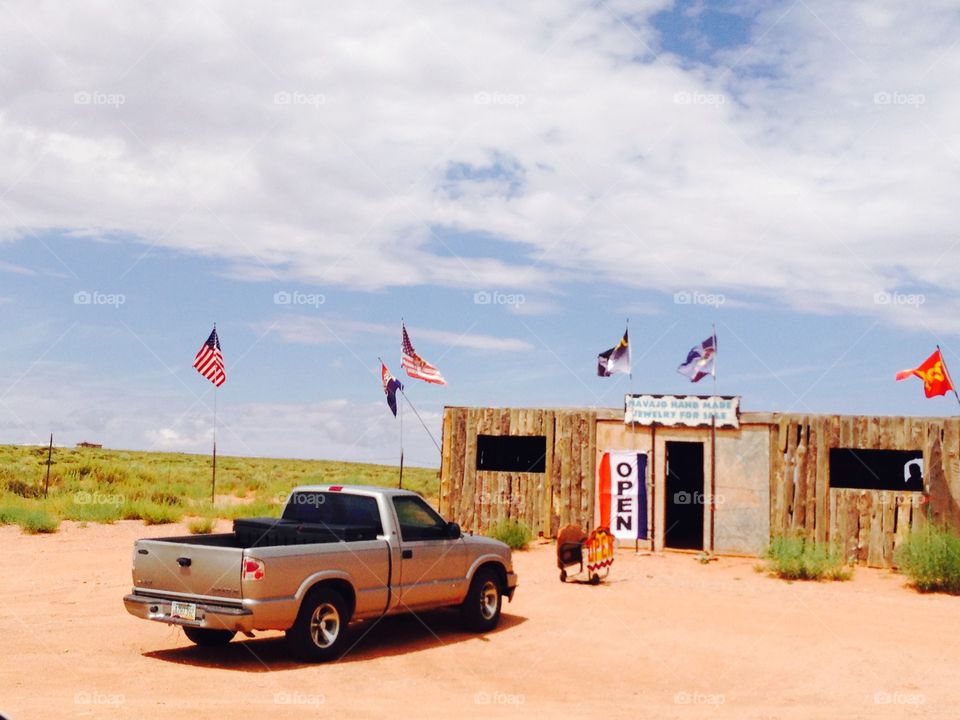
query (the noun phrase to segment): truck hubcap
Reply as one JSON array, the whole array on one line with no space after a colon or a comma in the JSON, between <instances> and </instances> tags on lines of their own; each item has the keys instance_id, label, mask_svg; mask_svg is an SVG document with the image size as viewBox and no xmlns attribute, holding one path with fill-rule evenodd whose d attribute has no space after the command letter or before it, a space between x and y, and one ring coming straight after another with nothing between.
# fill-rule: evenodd
<instances>
[{"instance_id":1,"label":"truck hubcap","mask_svg":"<svg viewBox=\"0 0 960 720\"><path fill-rule=\"evenodd\" d=\"M329 603L322 603L315 608L311 618L310 628L312 640L317 647L322 648L330 647L337 639L340 628L340 617L337 608Z\"/></svg>"},{"instance_id":2,"label":"truck hubcap","mask_svg":"<svg viewBox=\"0 0 960 720\"><path fill-rule=\"evenodd\" d=\"M484 618L488 620L494 617L496 613L499 595L496 584L492 581L487 581L483 586L481 590L480 600L481 608L481 613Z\"/></svg>"}]
</instances>

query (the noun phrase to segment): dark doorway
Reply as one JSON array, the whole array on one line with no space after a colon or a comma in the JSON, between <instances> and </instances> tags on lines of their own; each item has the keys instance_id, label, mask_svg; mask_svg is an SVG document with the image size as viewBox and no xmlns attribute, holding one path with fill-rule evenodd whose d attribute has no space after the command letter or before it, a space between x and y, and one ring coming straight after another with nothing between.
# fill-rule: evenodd
<instances>
[{"instance_id":1,"label":"dark doorway","mask_svg":"<svg viewBox=\"0 0 960 720\"><path fill-rule=\"evenodd\" d=\"M704 456L703 443L695 442L666 442L666 475L665 546L669 548L703 550L704 518Z\"/></svg>"}]
</instances>

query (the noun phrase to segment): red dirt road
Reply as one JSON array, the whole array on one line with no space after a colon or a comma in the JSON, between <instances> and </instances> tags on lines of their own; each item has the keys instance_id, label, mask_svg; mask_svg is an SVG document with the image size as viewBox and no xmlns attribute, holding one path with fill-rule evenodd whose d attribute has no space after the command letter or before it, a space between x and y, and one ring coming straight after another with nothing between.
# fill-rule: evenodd
<instances>
[{"instance_id":1,"label":"red dirt road","mask_svg":"<svg viewBox=\"0 0 960 720\"><path fill-rule=\"evenodd\" d=\"M192 647L178 629L135 619L124 611L121 598L128 591L131 544L136 537L185 533L183 526L147 527L133 521L81 528L67 522L57 535L30 537L11 527L0 528L4 575L0 596L0 712L12 720L35 718L230 718L241 717L448 718L723 718L776 720L819 718L960 718L960 598L917 594L891 573L859 569L852 583L790 584L755 573L755 560L727 558L702 566L689 555L641 556L619 553L607 584L596 587L559 583L551 545L514 555L521 585L497 632L482 637L461 633L455 613L441 612L385 620L355 627L356 646L338 663L314 666L290 662L280 634L271 634L212 650Z\"/></svg>"}]
</instances>

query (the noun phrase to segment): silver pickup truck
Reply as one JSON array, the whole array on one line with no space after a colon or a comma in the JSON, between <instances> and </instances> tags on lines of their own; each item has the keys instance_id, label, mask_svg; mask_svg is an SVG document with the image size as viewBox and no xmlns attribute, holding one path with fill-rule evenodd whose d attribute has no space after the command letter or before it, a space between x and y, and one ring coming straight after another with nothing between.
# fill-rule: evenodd
<instances>
[{"instance_id":1,"label":"silver pickup truck","mask_svg":"<svg viewBox=\"0 0 960 720\"><path fill-rule=\"evenodd\" d=\"M517 585L509 546L493 539L462 534L458 524L446 522L419 494L408 491L356 486L315 485L298 487L289 495L281 517L235 520L233 533L137 540L133 552L133 592L123 598L126 609L137 617L182 626L187 637L198 645L226 644L239 632L252 636L253 630L284 630L293 653L307 661L324 661L341 653L346 626L350 621L456 605L467 628L480 632L493 629L499 620L503 595L511 599Z\"/></svg>"}]
</instances>

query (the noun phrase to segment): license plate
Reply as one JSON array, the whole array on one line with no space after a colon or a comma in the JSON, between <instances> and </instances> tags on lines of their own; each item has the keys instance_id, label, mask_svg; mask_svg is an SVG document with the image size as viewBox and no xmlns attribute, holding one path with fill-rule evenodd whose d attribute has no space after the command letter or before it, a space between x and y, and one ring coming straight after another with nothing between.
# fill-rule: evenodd
<instances>
[{"instance_id":1,"label":"license plate","mask_svg":"<svg viewBox=\"0 0 960 720\"><path fill-rule=\"evenodd\" d=\"M171 605L171 617L191 621L196 621L196 604L190 603L186 603L174 601Z\"/></svg>"}]
</instances>

